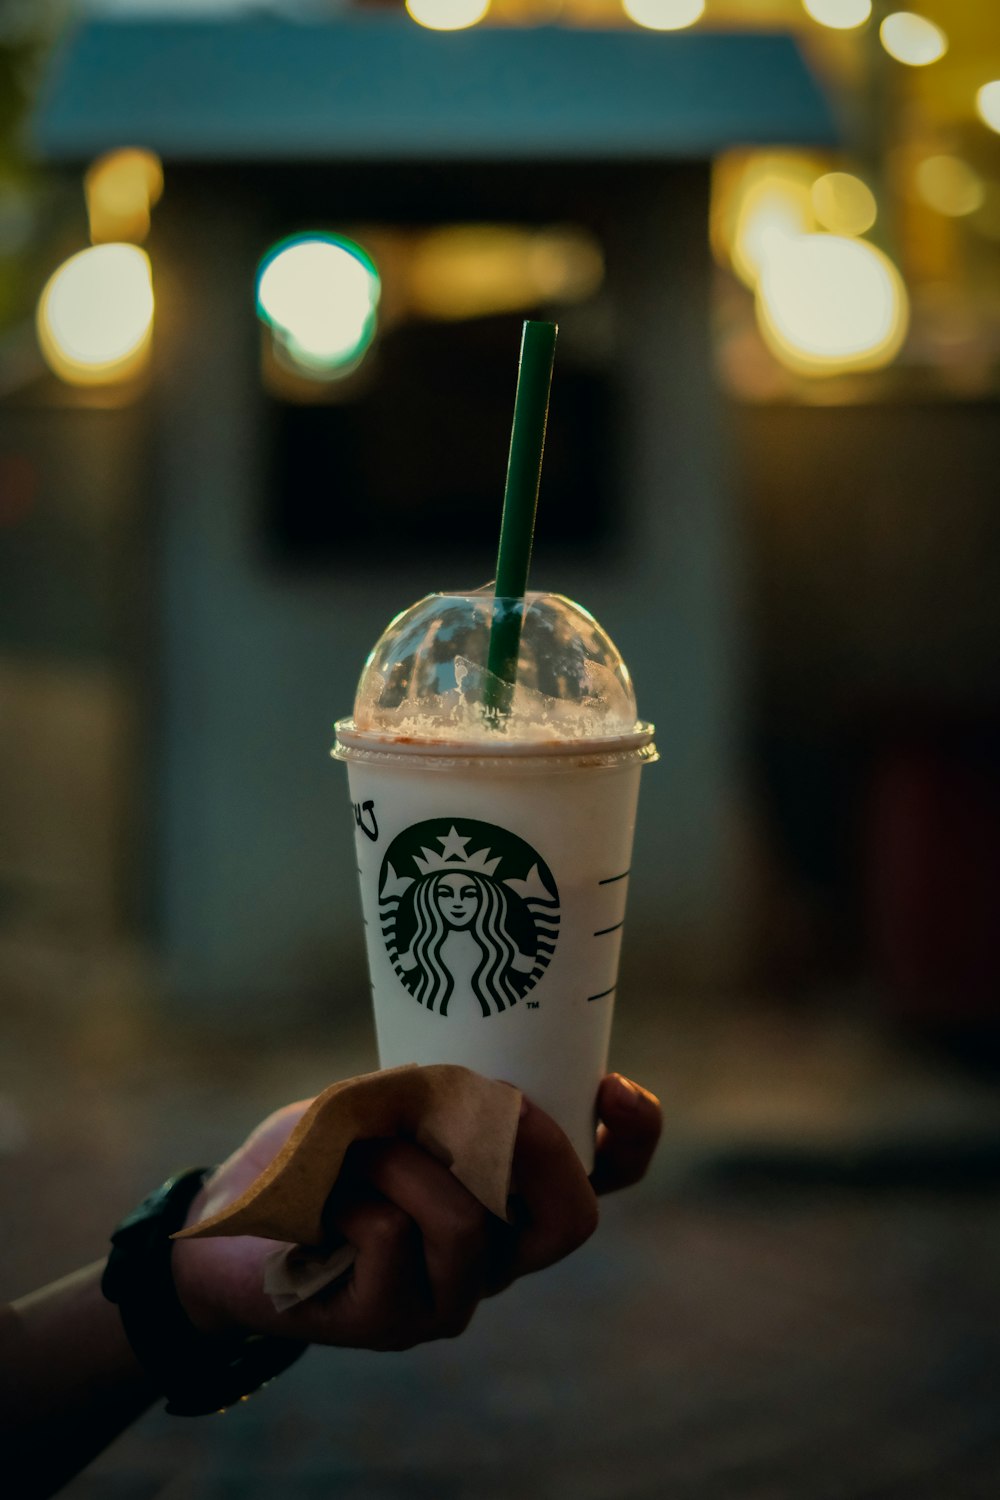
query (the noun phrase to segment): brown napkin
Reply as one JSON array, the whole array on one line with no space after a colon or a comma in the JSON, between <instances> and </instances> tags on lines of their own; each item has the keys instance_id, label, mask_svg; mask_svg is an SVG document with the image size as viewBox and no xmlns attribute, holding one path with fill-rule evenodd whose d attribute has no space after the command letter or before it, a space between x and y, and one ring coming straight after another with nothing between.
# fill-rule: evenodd
<instances>
[{"instance_id":1,"label":"brown napkin","mask_svg":"<svg viewBox=\"0 0 1000 1500\"><path fill-rule=\"evenodd\" d=\"M268 1258L264 1285L279 1310L309 1296L346 1272L354 1258L352 1247L325 1239L322 1221L324 1205L336 1181L347 1149L353 1141L400 1136L413 1140L448 1166L456 1177L490 1212L506 1219L512 1159L521 1105L520 1091L457 1065L410 1065L333 1084L313 1101L276 1157L241 1196L222 1211L179 1233L173 1238L252 1235L293 1244Z\"/></svg>"}]
</instances>

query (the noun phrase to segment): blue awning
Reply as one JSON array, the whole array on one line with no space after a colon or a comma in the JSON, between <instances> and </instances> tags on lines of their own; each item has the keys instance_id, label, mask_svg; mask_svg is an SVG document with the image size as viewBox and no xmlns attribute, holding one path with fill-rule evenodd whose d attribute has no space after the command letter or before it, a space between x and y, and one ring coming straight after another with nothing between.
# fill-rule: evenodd
<instances>
[{"instance_id":1,"label":"blue awning","mask_svg":"<svg viewBox=\"0 0 1000 1500\"><path fill-rule=\"evenodd\" d=\"M34 146L48 160L77 162L126 143L155 149L167 161L191 161L634 160L701 159L735 143L833 145L839 137L830 107L790 35L701 31L681 34L620 30L478 28L456 33L430 32L393 13L307 24L276 18L189 21L93 18L75 28L55 56L31 127Z\"/></svg>"}]
</instances>

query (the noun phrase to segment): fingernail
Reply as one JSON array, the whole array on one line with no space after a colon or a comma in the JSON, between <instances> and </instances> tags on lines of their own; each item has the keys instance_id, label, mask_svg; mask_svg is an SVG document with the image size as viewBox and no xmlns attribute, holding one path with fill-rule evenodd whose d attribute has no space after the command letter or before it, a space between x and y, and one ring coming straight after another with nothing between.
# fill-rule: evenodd
<instances>
[{"instance_id":1,"label":"fingernail","mask_svg":"<svg viewBox=\"0 0 1000 1500\"><path fill-rule=\"evenodd\" d=\"M638 1108L643 1101L643 1093L639 1087L621 1075L616 1075L618 1102L623 1108L632 1109Z\"/></svg>"},{"instance_id":2,"label":"fingernail","mask_svg":"<svg viewBox=\"0 0 1000 1500\"><path fill-rule=\"evenodd\" d=\"M521 1100L519 1114L519 1119L524 1119L528 1112L529 1108L529 1102L526 1096L522 1095Z\"/></svg>"}]
</instances>

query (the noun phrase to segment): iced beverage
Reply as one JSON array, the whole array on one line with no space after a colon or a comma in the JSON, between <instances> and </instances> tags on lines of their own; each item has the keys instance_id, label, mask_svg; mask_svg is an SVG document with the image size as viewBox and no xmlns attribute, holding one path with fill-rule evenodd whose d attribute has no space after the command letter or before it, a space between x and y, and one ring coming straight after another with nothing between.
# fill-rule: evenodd
<instances>
[{"instance_id":1,"label":"iced beverage","mask_svg":"<svg viewBox=\"0 0 1000 1500\"><path fill-rule=\"evenodd\" d=\"M393 621L369 658L360 681L353 719L338 723L335 756L347 761L380 1063L455 1063L518 1085L561 1124L589 1169L593 1156L595 1096L606 1065L627 893L641 767L656 758L651 725L638 723L629 673L608 636L583 609L558 595L528 594L526 601L503 601L486 594L429 596ZM486 669L491 621L499 608L522 612L516 686L500 717L493 710L502 687Z\"/></svg>"}]
</instances>

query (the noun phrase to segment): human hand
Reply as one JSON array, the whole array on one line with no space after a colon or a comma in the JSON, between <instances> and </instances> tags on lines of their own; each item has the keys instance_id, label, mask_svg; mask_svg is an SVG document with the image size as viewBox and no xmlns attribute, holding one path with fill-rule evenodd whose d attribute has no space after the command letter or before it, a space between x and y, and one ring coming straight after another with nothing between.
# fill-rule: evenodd
<instances>
[{"instance_id":1,"label":"human hand","mask_svg":"<svg viewBox=\"0 0 1000 1500\"><path fill-rule=\"evenodd\" d=\"M657 1097L616 1073L601 1080L596 1105L598 1120L594 1169L588 1182L575 1152L554 1120L533 1106L522 1119L514 1149L510 1202L512 1225L504 1224L490 1216L493 1243L491 1276L484 1295L497 1293L519 1277L554 1263L582 1243L597 1226L597 1197L634 1184L644 1177L662 1131L662 1113ZM588 1187L587 1205L592 1217L587 1234L562 1250L553 1232L572 1211L573 1203L560 1197L571 1185L578 1190L581 1179Z\"/></svg>"},{"instance_id":2,"label":"human hand","mask_svg":"<svg viewBox=\"0 0 1000 1500\"><path fill-rule=\"evenodd\" d=\"M352 1147L324 1215L329 1228L343 1236L357 1251L351 1275L289 1310L277 1312L263 1289L264 1264L276 1242L248 1236L175 1241L171 1255L178 1294L193 1323L207 1332L249 1331L342 1346L397 1350L462 1332L479 1302L521 1276L559 1261L590 1237L598 1221L596 1194L628 1185L642 1177L660 1134L660 1110L654 1097L614 1075L603 1080L598 1097L599 1126L594 1180L589 1182L566 1136L545 1112L525 1099L515 1145L512 1180L514 1223L506 1225L485 1210L441 1162L410 1141L392 1140L361 1142ZM229 1205L251 1184L279 1150L311 1101L302 1101L267 1118L209 1180L194 1201L187 1223L191 1225Z\"/></svg>"}]
</instances>

